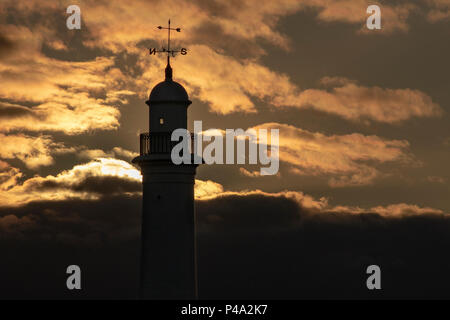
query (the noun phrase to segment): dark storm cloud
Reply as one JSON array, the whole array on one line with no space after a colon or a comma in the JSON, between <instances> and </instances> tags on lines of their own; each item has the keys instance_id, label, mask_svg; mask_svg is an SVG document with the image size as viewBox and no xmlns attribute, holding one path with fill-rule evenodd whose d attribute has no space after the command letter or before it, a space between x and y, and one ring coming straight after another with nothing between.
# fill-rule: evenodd
<instances>
[{"instance_id":1,"label":"dark storm cloud","mask_svg":"<svg viewBox=\"0 0 450 320\"><path fill-rule=\"evenodd\" d=\"M104 194L121 194L125 192L137 192L141 191L142 187L140 182L133 180L125 180L118 177L108 176L99 177L91 176L93 177L88 177L81 183L72 186L73 190L79 192L89 192Z\"/></svg>"},{"instance_id":2,"label":"dark storm cloud","mask_svg":"<svg viewBox=\"0 0 450 320\"><path fill-rule=\"evenodd\" d=\"M450 279L447 271L450 266L450 258L445 253L450 244L450 220L446 214L415 215L389 218L375 213L353 214L346 212L315 212L293 205L292 200L279 199L269 197L247 198L232 198L197 203L201 230L199 237L200 292L209 298L361 298L449 297ZM367 278L366 267L372 264L380 265L382 272L382 292L373 292L366 289L365 282ZM272 217L262 223L258 221L258 217ZM206 219L213 214L215 219ZM229 204L222 207L227 199Z\"/></svg>"},{"instance_id":3,"label":"dark storm cloud","mask_svg":"<svg viewBox=\"0 0 450 320\"><path fill-rule=\"evenodd\" d=\"M228 195L230 196L221 197L208 201L197 201L198 219L199 224L207 230L211 228L215 230L229 231L230 232L237 230L250 230L282 228L290 228L299 222L302 213L306 211L302 208L293 200L280 197L270 197L262 195L250 195L245 197L237 195Z\"/></svg>"},{"instance_id":4,"label":"dark storm cloud","mask_svg":"<svg viewBox=\"0 0 450 320\"><path fill-rule=\"evenodd\" d=\"M199 226L198 242L200 298L314 298L382 297L386 298L405 297L448 297L450 259L446 253L450 240L450 220L443 214L385 217L372 213L361 214L321 212L304 208L292 199L263 195L242 196L230 195L196 203ZM8 279L0 291L0 297L25 296L58 297L77 297L64 290L66 265L77 263L84 267L85 280L82 298L112 297L134 298L137 291L141 197L114 196L98 201L72 200L30 203L22 207L0 209L1 249L3 253L0 271ZM370 292L365 288L366 267L371 264L380 265L382 272L382 292ZM22 292L23 276L27 281L27 293ZM26 263L33 265L33 271L23 270ZM34 259L37 249L39 253L39 260Z\"/></svg>"},{"instance_id":5,"label":"dark storm cloud","mask_svg":"<svg viewBox=\"0 0 450 320\"><path fill-rule=\"evenodd\" d=\"M135 180L127 179L115 176L93 176L84 177L78 181L71 182L67 181L51 180L39 180L31 181L27 186L26 191L40 191L42 192L62 189L69 190L76 192L83 192L104 195L109 195L122 194L126 192L132 192L130 193L140 192L142 188L140 182Z\"/></svg>"},{"instance_id":6,"label":"dark storm cloud","mask_svg":"<svg viewBox=\"0 0 450 320\"><path fill-rule=\"evenodd\" d=\"M0 209L0 251L2 255L0 266L2 281L0 292L0 299L20 298L118 298L122 297L135 298L138 278L139 238L139 216L140 202L137 197L109 197L103 201L70 200L64 201L35 202L21 207ZM66 268L73 263L83 268L82 292L66 291ZM5 220L10 222L5 227Z\"/></svg>"},{"instance_id":7,"label":"dark storm cloud","mask_svg":"<svg viewBox=\"0 0 450 320\"><path fill-rule=\"evenodd\" d=\"M139 204L138 197L110 196L104 196L103 201L71 199L61 201L36 201L20 207L6 207L0 208L0 228L3 240L8 240L8 238L27 239L32 241L55 241L59 243L68 244L85 247L94 247L107 243L111 244L129 237L136 237L139 223Z\"/></svg>"}]
</instances>

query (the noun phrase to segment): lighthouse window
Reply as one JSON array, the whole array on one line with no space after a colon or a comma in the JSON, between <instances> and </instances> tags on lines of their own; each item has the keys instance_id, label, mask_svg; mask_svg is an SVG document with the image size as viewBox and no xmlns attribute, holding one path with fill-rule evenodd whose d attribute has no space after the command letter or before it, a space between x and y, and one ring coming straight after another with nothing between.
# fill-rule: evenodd
<instances>
[{"instance_id":1,"label":"lighthouse window","mask_svg":"<svg viewBox=\"0 0 450 320\"><path fill-rule=\"evenodd\" d=\"M159 120L161 126L162 125L164 124L164 118L161 117Z\"/></svg>"}]
</instances>

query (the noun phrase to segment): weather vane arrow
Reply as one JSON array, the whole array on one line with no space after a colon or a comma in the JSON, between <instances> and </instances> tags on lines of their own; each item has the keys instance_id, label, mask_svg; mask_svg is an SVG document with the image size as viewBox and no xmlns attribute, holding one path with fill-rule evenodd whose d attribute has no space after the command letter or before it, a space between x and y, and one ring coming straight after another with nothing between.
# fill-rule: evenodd
<instances>
[{"instance_id":1,"label":"weather vane arrow","mask_svg":"<svg viewBox=\"0 0 450 320\"><path fill-rule=\"evenodd\" d=\"M172 28L171 25L170 18L168 21L168 27L166 27L158 26L157 29L164 30L168 30L168 33L167 48L163 48L159 50L156 48L150 48L149 50L149 54L152 55L156 55L156 53L167 53L168 61L169 63L170 57L171 54L174 58L176 53L180 53L181 55L185 55L187 54L187 50L186 48L182 48L178 50L172 50L170 46L170 37L171 31L181 32L181 28Z\"/></svg>"}]
</instances>

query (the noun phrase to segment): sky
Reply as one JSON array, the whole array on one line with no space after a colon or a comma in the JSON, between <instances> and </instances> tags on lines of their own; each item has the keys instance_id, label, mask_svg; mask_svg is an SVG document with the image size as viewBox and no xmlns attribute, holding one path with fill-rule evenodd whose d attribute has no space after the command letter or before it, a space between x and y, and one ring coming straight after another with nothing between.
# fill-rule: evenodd
<instances>
[{"instance_id":1,"label":"sky","mask_svg":"<svg viewBox=\"0 0 450 320\"><path fill-rule=\"evenodd\" d=\"M192 129L194 120L203 120L203 129L279 129L280 170L276 176L260 176L258 165L201 165L197 171L195 193L199 232L199 276L200 298L447 297L450 278L444 271L450 264L446 251L450 243L450 172L447 167L450 160L450 61L450 0L388 1L344 0L152 1L136 0L122 1L110 0L62 1L0 1L0 244L3 254L0 272L6 284L0 290L0 297L134 298L138 279L141 185L140 170L130 162L139 153L139 133L148 131L148 96L154 85L163 80L164 56L148 56L148 48L165 46L166 33L155 28L171 19L173 26L183 29L173 37L173 47L186 47L189 54L173 58L174 79L185 87L193 103L188 109L188 127ZM86 268L85 289L78 293L65 291L65 266L75 261ZM365 286L365 267L370 264L380 265L385 285L381 293L368 292ZM381 6L381 30L366 29L367 8L371 3ZM81 8L81 30L68 30L66 7L75 4Z\"/></svg>"}]
</instances>

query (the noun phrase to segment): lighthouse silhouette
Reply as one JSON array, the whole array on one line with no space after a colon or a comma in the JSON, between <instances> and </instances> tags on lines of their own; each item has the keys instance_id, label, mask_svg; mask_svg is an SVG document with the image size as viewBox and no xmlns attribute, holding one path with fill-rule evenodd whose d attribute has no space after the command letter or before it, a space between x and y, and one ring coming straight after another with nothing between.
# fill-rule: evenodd
<instances>
[{"instance_id":1,"label":"lighthouse silhouette","mask_svg":"<svg viewBox=\"0 0 450 320\"><path fill-rule=\"evenodd\" d=\"M140 155L132 161L140 166L143 179L142 231L140 297L144 299L196 299L197 293L196 249L195 238L194 187L197 164L185 164L175 165L171 159L171 151L178 141L171 141L172 132L179 128L187 129L187 110L191 102L184 87L172 79L172 68L168 57L165 72L165 80L156 85L151 91L149 99L146 103L149 107L149 132L140 135Z\"/></svg>"}]
</instances>

